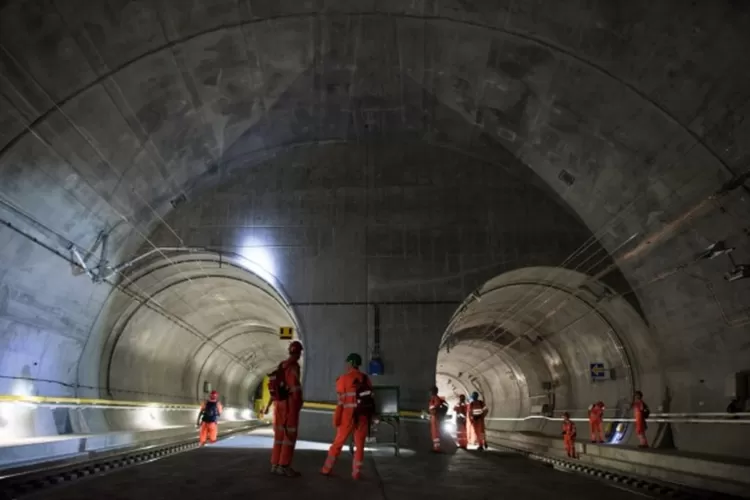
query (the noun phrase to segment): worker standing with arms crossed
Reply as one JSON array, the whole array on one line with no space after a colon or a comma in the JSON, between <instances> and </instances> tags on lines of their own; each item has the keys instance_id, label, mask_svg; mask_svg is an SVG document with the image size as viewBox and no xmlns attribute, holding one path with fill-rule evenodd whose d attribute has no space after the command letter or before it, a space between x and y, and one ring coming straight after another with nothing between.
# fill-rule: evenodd
<instances>
[{"instance_id":1,"label":"worker standing with arms crossed","mask_svg":"<svg viewBox=\"0 0 750 500\"><path fill-rule=\"evenodd\" d=\"M432 442L432 451L435 453L441 453L440 432L440 426L442 419L447 412L448 407L445 399L438 395L438 388L434 385L429 392L431 396L429 402L428 410L430 418L430 426Z\"/></svg>"},{"instance_id":2,"label":"worker standing with arms crossed","mask_svg":"<svg viewBox=\"0 0 750 500\"><path fill-rule=\"evenodd\" d=\"M589 419L591 443L604 443L603 426L603 415L605 407L603 401L598 401L593 405L589 411Z\"/></svg>"},{"instance_id":3,"label":"worker standing with arms crossed","mask_svg":"<svg viewBox=\"0 0 750 500\"><path fill-rule=\"evenodd\" d=\"M372 418L375 411L375 402L371 383L368 376L360 371L362 360L360 354L352 353L347 358L347 371L336 380L336 390L338 397L338 402L334 415L334 425L337 431L334 441L329 449L327 458L320 473L327 476L331 475L336 461L349 436L353 433L355 447L352 471L352 478L356 480L361 479L361 469L364 459L364 449Z\"/></svg>"},{"instance_id":4,"label":"worker standing with arms crossed","mask_svg":"<svg viewBox=\"0 0 750 500\"><path fill-rule=\"evenodd\" d=\"M218 430L218 419L223 411L223 407L218 400L218 392L214 390L210 392L208 400L203 402L201 405L197 424L200 428L199 439L199 445L204 446L207 439L212 443L217 442Z\"/></svg>"},{"instance_id":5,"label":"worker standing with arms crossed","mask_svg":"<svg viewBox=\"0 0 750 500\"><path fill-rule=\"evenodd\" d=\"M471 401L468 410L469 416L473 430L473 435L475 436L479 451L482 451L487 448L486 442L485 425L485 418L488 412L488 409L483 401L479 399L479 393L475 391L471 396Z\"/></svg>"},{"instance_id":6,"label":"worker standing with arms crossed","mask_svg":"<svg viewBox=\"0 0 750 500\"><path fill-rule=\"evenodd\" d=\"M303 403L299 362L303 349L302 344L298 341L293 341L288 348L289 358L279 365L275 372L269 375L269 390L274 407L273 427L274 431L274 442L271 459L271 473L288 477L296 477L301 475L291 467L298 431L299 416Z\"/></svg>"},{"instance_id":7,"label":"worker standing with arms crossed","mask_svg":"<svg viewBox=\"0 0 750 500\"><path fill-rule=\"evenodd\" d=\"M456 435L458 447L465 450L468 446L467 433L467 417L468 407L465 395L461 394L459 397L459 401L457 405L455 405L453 409L456 417Z\"/></svg>"}]
</instances>

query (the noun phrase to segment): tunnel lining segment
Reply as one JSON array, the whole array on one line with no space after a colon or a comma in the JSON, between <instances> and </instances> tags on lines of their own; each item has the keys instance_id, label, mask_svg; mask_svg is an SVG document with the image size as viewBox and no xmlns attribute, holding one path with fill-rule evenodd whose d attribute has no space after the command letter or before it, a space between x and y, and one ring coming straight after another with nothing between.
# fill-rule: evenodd
<instances>
[{"instance_id":1,"label":"tunnel lining segment","mask_svg":"<svg viewBox=\"0 0 750 500\"><path fill-rule=\"evenodd\" d=\"M627 350L613 322L599 310L598 304L593 304L587 299L575 293L576 291L548 280L529 280L527 281L515 281L507 284L494 286L483 291L478 297L488 296L493 293L507 288L519 286L538 286L564 293L566 298L572 298L585 305L588 315L592 312L609 327L610 333L614 338L622 355L624 363L628 371L628 376L635 386L637 382L636 374L633 370ZM522 316L527 305L537 299L533 298L521 305L521 309L513 312L501 322L501 326L505 321L512 319L518 315ZM446 330L440 349L444 348L450 340L453 331ZM551 335L562 332L585 317L581 316ZM457 314L457 320L464 319L471 315ZM472 314L478 315L487 314L487 312L479 310ZM548 340L549 335L543 336L542 341ZM537 307L530 312L534 312L542 308ZM531 326L525 333L532 329L537 330ZM520 339L521 335L516 335L516 339ZM598 286L606 286L598 282ZM510 309L516 309L514 304ZM496 323L492 322L493 328ZM578 290L583 290L579 286Z\"/></svg>"},{"instance_id":2,"label":"tunnel lining segment","mask_svg":"<svg viewBox=\"0 0 750 500\"><path fill-rule=\"evenodd\" d=\"M403 13L375 12L358 12L308 13L286 14L263 18L246 19L235 23L226 23L193 33L177 39L169 40L164 44L144 52L112 69L103 72L82 87L61 99L55 100L29 72L26 68L17 63L54 105L25 125L22 131L11 139L0 151L1 156L34 128L45 121L55 112L60 112L63 106L94 87L112 79L116 74L143 59L209 34L225 30L240 28L250 25L282 20L319 18L331 15L366 17L382 17L408 19L426 22L438 22L459 24L487 30L543 47L571 59L592 69L624 87L679 127L685 133L689 135L696 144L700 144L725 171L734 179L738 174L704 141L703 137L690 127L683 123L668 110L632 84L593 62L577 54L572 50L535 36L529 33L491 25L443 16L432 16ZM750 189L743 185L746 192Z\"/></svg>"},{"instance_id":3,"label":"tunnel lining segment","mask_svg":"<svg viewBox=\"0 0 750 500\"><path fill-rule=\"evenodd\" d=\"M449 365L462 359L460 366L470 366L490 389L488 404L501 405L491 410L491 416L526 417L532 405L544 402L560 407L583 411L594 400L604 398L609 408L621 407L638 386L642 367L631 362L635 347L648 340L648 329L636 311L615 294L605 294L605 301L596 301L595 291L583 286L591 279L578 272L560 268L524 268L502 274L490 280L458 308L442 338L438 359L439 370L456 377L460 367ZM597 358L618 367L617 379L612 379L609 400L600 391L605 387L589 380L589 364ZM487 334L499 324L515 338L509 343L497 343ZM532 324L539 339L525 343L522 333L530 331L526 324ZM517 388L521 399L512 403L502 398L512 397ZM489 321L497 312L511 311L502 319ZM549 391L542 391L542 382L553 382ZM508 424L521 431L530 425L522 424ZM618 373L624 367L626 373Z\"/></svg>"},{"instance_id":4,"label":"tunnel lining segment","mask_svg":"<svg viewBox=\"0 0 750 500\"><path fill-rule=\"evenodd\" d=\"M114 387L114 381L122 377L123 369L131 363L143 363L142 355L130 352L135 348L140 352L148 347L136 347L132 342L142 337L138 342L156 342L148 358L153 360L141 369L148 370L150 365L161 362L178 363L177 357L186 356L180 369L183 390L174 390L176 396L200 399L203 379L211 379L228 390L227 399L236 400L244 398L245 404L251 391L249 386L261 379L267 369L286 357L285 342L274 335L279 326L293 325L301 339L298 320L283 293L262 277L236 262L229 262L222 256L191 253L168 258L168 263L161 259L145 262L129 274L129 279L166 310L167 316L161 315L156 324L142 323L159 312L149 307L150 300L128 301L116 308L116 324L105 342L100 376L109 397L114 397L119 390L129 390L137 380L128 382L127 387ZM141 333L139 324L160 330L156 337L151 332ZM177 349L170 353L157 351L171 344ZM194 379L189 394L185 394L187 379ZM196 340L184 342L185 329ZM183 296L176 300L169 300L178 291ZM150 387L143 393L148 394L154 387ZM123 345L124 337L128 337L127 345ZM177 321L172 321L171 315L176 315ZM161 370L176 370L176 366ZM247 353L257 353L254 358ZM161 330L159 324L167 326Z\"/></svg>"}]
</instances>

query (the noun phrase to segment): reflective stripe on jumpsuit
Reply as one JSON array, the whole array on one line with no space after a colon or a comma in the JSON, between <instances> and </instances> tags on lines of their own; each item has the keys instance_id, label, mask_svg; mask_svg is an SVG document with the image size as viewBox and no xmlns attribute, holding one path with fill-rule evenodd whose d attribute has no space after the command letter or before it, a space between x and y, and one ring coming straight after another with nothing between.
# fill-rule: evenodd
<instances>
[{"instance_id":1,"label":"reflective stripe on jumpsuit","mask_svg":"<svg viewBox=\"0 0 750 500\"><path fill-rule=\"evenodd\" d=\"M432 395L429 401L430 427L433 451L440 451L441 447L440 438L440 420L437 414L437 409L444 403L444 399L437 395Z\"/></svg>"},{"instance_id":2,"label":"reflective stripe on jumpsuit","mask_svg":"<svg viewBox=\"0 0 750 500\"><path fill-rule=\"evenodd\" d=\"M365 416L355 414L357 393L355 387L355 382L364 376L358 368L350 367L346 373L338 378L336 382L336 391L339 397L338 404L335 411L333 424L336 429L336 435L332 444L329 449L328 456L321 470L322 474L327 475L331 474L333 468L347 440L352 433L354 434L354 444L355 448L352 469L352 476L355 480L361 477L361 469L364 461L365 445L369 429L369 419Z\"/></svg>"}]
</instances>

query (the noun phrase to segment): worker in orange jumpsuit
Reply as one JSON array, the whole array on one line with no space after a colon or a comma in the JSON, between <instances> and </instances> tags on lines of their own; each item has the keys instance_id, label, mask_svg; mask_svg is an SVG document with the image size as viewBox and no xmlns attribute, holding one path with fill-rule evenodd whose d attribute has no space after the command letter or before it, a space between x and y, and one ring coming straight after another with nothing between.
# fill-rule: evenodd
<instances>
[{"instance_id":1,"label":"worker in orange jumpsuit","mask_svg":"<svg viewBox=\"0 0 750 500\"><path fill-rule=\"evenodd\" d=\"M636 391L634 394L634 400L631 406L634 412L635 424L635 430L639 440L639 447L644 448L648 448L649 446L646 434L647 427L646 420L650 412L649 408L643 400L643 395L641 391Z\"/></svg>"},{"instance_id":2,"label":"worker in orange jumpsuit","mask_svg":"<svg viewBox=\"0 0 750 500\"><path fill-rule=\"evenodd\" d=\"M477 450L482 451L487 448L485 430L485 418L488 412L488 409L483 401L479 399L479 393L475 391L472 393L468 411L475 441L478 446Z\"/></svg>"},{"instance_id":3,"label":"worker in orange jumpsuit","mask_svg":"<svg viewBox=\"0 0 750 500\"><path fill-rule=\"evenodd\" d=\"M201 403L200 412L198 417L199 435L199 445L203 447L208 439L212 443L217 442L218 428L218 419L223 411L223 407L218 400L218 392L214 390L210 392L208 400Z\"/></svg>"},{"instance_id":4,"label":"worker in orange jumpsuit","mask_svg":"<svg viewBox=\"0 0 750 500\"><path fill-rule=\"evenodd\" d=\"M430 420L430 426L432 442L432 451L439 454L441 451L440 434L440 429L442 418L445 414L445 410L447 406L444 398L438 395L438 388L434 385L430 391L430 397L428 409Z\"/></svg>"},{"instance_id":5,"label":"worker in orange jumpsuit","mask_svg":"<svg viewBox=\"0 0 750 500\"><path fill-rule=\"evenodd\" d=\"M569 413L565 412L563 415L562 434L564 438L564 443L567 456L571 458L576 458L575 442L577 434L575 423L570 418Z\"/></svg>"},{"instance_id":6,"label":"worker in orange jumpsuit","mask_svg":"<svg viewBox=\"0 0 750 500\"><path fill-rule=\"evenodd\" d=\"M335 463L350 435L354 434L354 458L352 468L352 478L356 480L361 479L361 470L364 459L365 444L374 412L374 400L371 383L368 376L360 371L362 360L360 354L352 353L347 358L347 372L336 379L336 390L338 397L338 403L334 415L335 438L329 449L327 458L321 470L321 474L328 476L332 474Z\"/></svg>"},{"instance_id":7,"label":"worker in orange jumpsuit","mask_svg":"<svg viewBox=\"0 0 750 500\"><path fill-rule=\"evenodd\" d=\"M455 414L456 422L456 435L458 448L467 449L468 444L467 435L467 422L468 404L467 406L465 395L460 394L458 404L454 406L453 410Z\"/></svg>"},{"instance_id":8,"label":"worker in orange jumpsuit","mask_svg":"<svg viewBox=\"0 0 750 500\"><path fill-rule=\"evenodd\" d=\"M299 416L303 403L299 360L302 354L303 348L301 342L293 341L288 348L289 358L281 364L280 369L283 373L283 380L288 392L288 396L285 400L274 401L274 408L273 425L274 431L274 442L271 459L271 472L278 475L290 477L295 477L301 475L291 467L298 431Z\"/></svg>"},{"instance_id":9,"label":"worker in orange jumpsuit","mask_svg":"<svg viewBox=\"0 0 750 500\"><path fill-rule=\"evenodd\" d=\"M589 419L591 443L604 443L603 426L603 416L605 407L603 401L598 401L589 409Z\"/></svg>"}]
</instances>

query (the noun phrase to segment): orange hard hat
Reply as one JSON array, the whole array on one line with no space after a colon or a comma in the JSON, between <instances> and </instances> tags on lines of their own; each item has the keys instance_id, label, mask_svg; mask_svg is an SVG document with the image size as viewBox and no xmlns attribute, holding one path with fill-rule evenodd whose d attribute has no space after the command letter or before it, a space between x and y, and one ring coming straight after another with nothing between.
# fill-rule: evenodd
<instances>
[{"instance_id":1,"label":"orange hard hat","mask_svg":"<svg viewBox=\"0 0 750 500\"><path fill-rule=\"evenodd\" d=\"M291 342L288 349L289 353L302 352L303 348L302 344L298 341L295 341Z\"/></svg>"}]
</instances>

